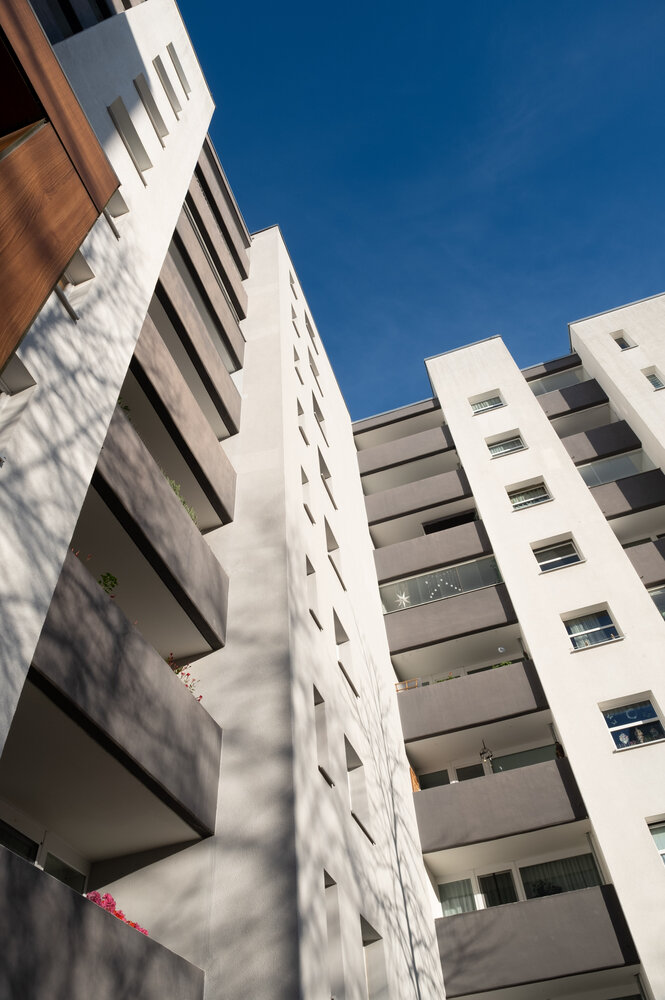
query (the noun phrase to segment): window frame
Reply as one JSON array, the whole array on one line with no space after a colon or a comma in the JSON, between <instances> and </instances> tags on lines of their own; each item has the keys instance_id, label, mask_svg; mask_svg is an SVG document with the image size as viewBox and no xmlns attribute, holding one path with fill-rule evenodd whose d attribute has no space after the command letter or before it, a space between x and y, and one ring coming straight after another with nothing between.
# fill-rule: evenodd
<instances>
[{"instance_id":1,"label":"window frame","mask_svg":"<svg viewBox=\"0 0 665 1000\"><path fill-rule=\"evenodd\" d=\"M541 573L547 573L573 565L579 564L584 561L572 537L568 539L564 539L544 545L540 545L532 546L532 551L539 567ZM538 554L553 551L564 546L571 546L576 557L569 561L563 562L555 560L548 560L541 562L538 558ZM548 565L549 562L557 562L557 565Z\"/></svg>"},{"instance_id":2,"label":"window frame","mask_svg":"<svg viewBox=\"0 0 665 1000\"><path fill-rule=\"evenodd\" d=\"M476 415L500 408L506 405L500 393L498 392L486 394L479 399L469 400L473 414ZM482 405L487 403L492 405Z\"/></svg>"},{"instance_id":3,"label":"window frame","mask_svg":"<svg viewBox=\"0 0 665 1000\"><path fill-rule=\"evenodd\" d=\"M488 448L491 458L498 458L528 449L520 433L511 436L487 443ZM518 442L517 447L510 448L506 450L495 452L491 449L507 445L513 442Z\"/></svg>"},{"instance_id":4,"label":"window frame","mask_svg":"<svg viewBox=\"0 0 665 1000\"><path fill-rule=\"evenodd\" d=\"M621 640L623 636L615 622L610 611L607 607L603 606L594 610L590 610L582 614L577 613L561 619L573 648L570 652L576 652L601 646ZM600 614L606 614L609 620L609 624L593 626L583 631L572 633L567 629L569 625ZM581 638L594 633L605 631L613 629L616 634L599 642L580 645L575 644L574 638Z\"/></svg>"},{"instance_id":5,"label":"window frame","mask_svg":"<svg viewBox=\"0 0 665 1000\"><path fill-rule=\"evenodd\" d=\"M534 507L554 499L544 481L542 480L528 486L524 486L520 488L507 488L507 494L508 498L511 503L513 511L518 511ZM545 495L531 502L524 502L517 505L513 502L513 497L519 494L525 494L538 489L542 489Z\"/></svg>"},{"instance_id":6,"label":"window frame","mask_svg":"<svg viewBox=\"0 0 665 1000\"><path fill-rule=\"evenodd\" d=\"M645 697L640 700L626 703L621 702L610 708L599 708L612 740L612 745L614 752L621 752L641 746L646 746L656 743L665 741L665 727L657 708L653 706L653 696ZM640 729L654 723L660 726L663 735L650 740L639 741L635 743L628 742L622 746L618 746L613 734L618 734L625 730ZM617 712L626 711L647 703L651 709L653 715L645 719L638 719L633 722L626 722L619 725L610 726L607 716Z\"/></svg>"},{"instance_id":7,"label":"window frame","mask_svg":"<svg viewBox=\"0 0 665 1000\"><path fill-rule=\"evenodd\" d=\"M648 824L649 831L654 841L654 844L662 860L663 864L665 864L665 844L662 849L661 849L656 841L655 833L665 832L665 820L660 820L656 821L650 822Z\"/></svg>"}]
</instances>

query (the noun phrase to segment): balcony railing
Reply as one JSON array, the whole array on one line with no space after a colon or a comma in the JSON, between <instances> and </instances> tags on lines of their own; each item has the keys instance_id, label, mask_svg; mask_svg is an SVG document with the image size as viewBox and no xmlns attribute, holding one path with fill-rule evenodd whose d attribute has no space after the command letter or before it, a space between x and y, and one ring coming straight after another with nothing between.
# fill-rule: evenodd
<instances>
[{"instance_id":1,"label":"balcony railing","mask_svg":"<svg viewBox=\"0 0 665 1000\"><path fill-rule=\"evenodd\" d=\"M384 585L380 589L384 613L386 614L444 599L498 584L503 581L494 557L490 556L482 559L454 566L437 569L412 578Z\"/></svg>"}]
</instances>

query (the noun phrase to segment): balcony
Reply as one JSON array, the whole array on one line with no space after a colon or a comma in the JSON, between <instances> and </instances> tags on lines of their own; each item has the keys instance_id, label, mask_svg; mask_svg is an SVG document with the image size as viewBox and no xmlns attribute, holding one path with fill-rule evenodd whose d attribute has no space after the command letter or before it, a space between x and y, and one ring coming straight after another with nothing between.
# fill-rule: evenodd
<instances>
[{"instance_id":1,"label":"balcony","mask_svg":"<svg viewBox=\"0 0 665 1000\"><path fill-rule=\"evenodd\" d=\"M0 847L0 932L3 942L3 959L0 971L0 995L9 998L65 997L69 1000L88 1000L92 994L99 1000L114 1000L121 997L134 997L138 1000L161 1000L165 997L186 997L190 1000L203 1000L204 972L150 938L133 929L28 862Z\"/></svg>"},{"instance_id":2,"label":"balcony","mask_svg":"<svg viewBox=\"0 0 665 1000\"><path fill-rule=\"evenodd\" d=\"M417 434L422 431L442 427L442 414L438 399L432 398L357 421L353 425L354 438L358 452Z\"/></svg>"},{"instance_id":3,"label":"balcony","mask_svg":"<svg viewBox=\"0 0 665 1000\"><path fill-rule=\"evenodd\" d=\"M224 644L228 579L223 569L131 425L121 412L116 410L71 543L95 578L104 573L112 574L118 581L116 602L164 658L172 651L177 660L199 656Z\"/></svg>"},{"instance_id":4,"label":"balcony","mask_svg":"<svg viewBox=\"0 0 665 1000\"><path fill-rule=\"evenodd\" d=\"M606 394L599 384L594 378L567 387L550 391L538 396L538 400L546 415L550 420L590 407L597 406L608 401Z\"/></svg>"},{"instance_id":5,"label":"balcony","mask_svg":"<svg viewBox=\"0 0 665 1000\"><path fill-rule=\"evenodd\" d=\"M641 448L641 443L628 424L624 420L563 437L562 441L572 461L576 464L587 462Z\"/></svg>"},{"instance_id":6,"label":"balcony","mask_svg":"<svg viewBox=\"0 0 665 1000\"><path fill-rule=\"evenodd\" d=\"M399 693L398 702L405 743L418 741L478 726L485 726L497 721L540 711L547 708L547 702L533 665L529 660L506 664L495 670L486 670L441 683L418 687Z\"/></svg>"},{"instance_id":7,"label":"balcony","mask_svg":"<svg viewBox=\"0 0 665 1000\"><path fill-rule=\"evenodd\" d=\"M423 855L575 822L586 817L586 810L567 759L557 759L460 782L415 792L414 801Z\"/></svg>"},{"instance_id":8,"label":"balcony","mask_svg":"<svg viewBox=\"0 0 665 1000\"><path fill-rule=\"evenodd\" d=\"M174 480L182 485L182 493L197 512L199 529L208 530L232 519L234 509L236 476L235 471L149 316L143 327L128 374L121 390L122 400L128 408L132 424L158 464Z\"/></svg>"},{"instance_id":9,"label":"balcony","mask_svg":"<svg viewBox=\"0 0 665 1000\"><path fill-rule=\"evenodd\" d=\"M367 497L365 501L368 521L371 525L404 515L422 511L471 496L471 489L464 473L456 470L437 475L417 482L395 487Z\"/></svg>"},{"instance_id":10,"label":"balcony","mask_svg":"<svg viewBox=\"0 0 665 1000\"><path fill-rule=\"evenodd\" d=\"M438 919L436 928L447 997L462 997L567 977L592 974L604 970L620 970L638 963L639 959L613 886L605 885L490 908ZM634 991L634 978L617 972L616 983L627 985L626 994ZM565 996L565 983L560 991L555 994ZM553 990L542 995L555 995ZM599 985L607 987L607 979Z\"/></svg>"},{"instance_id":11,"label":"balcony","mask_svg":"<svg viewBox=\"0 0 665 1000\"><path fill-rule=\"evenodd\" d=\"M665 539L660 539L654 542L647 541L635 546L631 546L625 550L628 557L645 586L650 587L663 582L665 578Z\"/></svg>"},{"instance_id":12,"label":"balcony","mask_svg":"<svg viewBox=\"0 0 665 1000\"><path fill-rule=\"evenodd\" d=\"M591 488L592 495L600 507L603 514L608 520L643 511L665 504L665 476L660 469L654 469Z\"/></svg>"},{"instance_id":13,"label":"balcony","mask_svg":"<svg viewBox=\"0 0 665 1000\"><path fill-rule=\"evenodd\" d=\"M472 634L516 623L517 618L504 583L449 598L398 611L384 617L391 655Z\"/></svg>"},{"instance_id":14,"label":"balcony","mask_svg":"<svg viewBox=\"0 0 665 1000\"><path fill-rule=\"evenodd\" d=\"M533 380L543 378L581 366L581 359L577 353L571 353L560 358L532 366L522 370L522 375L529 380Z\"/></svg>"},{"instance_id":15,"label":"balcony","mask_svg":"<svg viewBox=\"0 0 665 1000\"><path fill-rule=\"evenodd\" d=\"M482 521L475 520L468 523L377 549L374 553L375 562L379 584L390 580L417 574L442 565L473 559L491 552L491 545Z\"/></svg>"},{"instance_id":16,"label":"balcony","mask_svg":"<svg viewBox=\"0 0 665 1000\"><path fill-rule=\"evenodd\" d=\"M447 426L439 426L369 448L358 453L359 472L364 476L394 467L405 463L409 463L451 450L455 447Z\"/></svg>"},{"instance_id":17,"label":"balcony","mask_svg":"<svg viewBox=\"0 0 665 1000\"><path fill-rule=\"evenodd\" d=\"M133 767L140 769L142 780L162 795L165 791L190 825L207 834L214 828L222 731L165 663L86 570L83 564L70 552L65 561L33 659L34 668L87 722L98 728L98 735L131 759Z\"/></svg>"}]
</instances>

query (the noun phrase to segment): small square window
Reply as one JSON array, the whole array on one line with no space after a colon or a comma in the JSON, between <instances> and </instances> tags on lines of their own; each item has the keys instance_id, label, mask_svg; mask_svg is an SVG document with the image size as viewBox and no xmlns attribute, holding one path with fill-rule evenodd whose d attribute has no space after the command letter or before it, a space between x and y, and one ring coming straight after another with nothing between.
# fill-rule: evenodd
<instances>
[{"instance_id":1,"label":"small square window","mask_svg":"<svg viewBox=\"0 0 665 1000\"><path fill-rule=\"evenodd\" d=\"M521 437L518 435L488 444L488 448L490 453L493 457L497 457L514 452L524 450L525 446Z\"/></svg>"},{"instance_id":2,"label":"small square window","mask_svg":"<svg viewBox=\"0 0 665 1000\"><path fill-rule=\"evenodd\" d=\"M580 562L580 556L573 542L570 540L551 545L545 546L533 549L534 555L542 571L545 572L563 567Z\"/></svg>"},{"instance_id":3,"label":"small square window","mask_svg":"<svg viewBox=\"0 0 665 1000\"><path fill-rule=\"evenodd\" d=\"M665 822L657 822L649 825L649 829L662 860L665 864Z\"/></svg>"},{"instance_id":4,"label":"small square window","mask_svg":"<svg viewBox=\"0 0 665 1000\"><path fill-rule=\"evenodd\" d=\"M629 341L625 335L624 331L619 331L612 335L615 342L618 347L623 351L631 348L635 345Z\"/></svg>"},{"instance_id":5,"label":"small square window","mask_svg":"<svg viewBox=\"0 0 665 1000\"><path fill-rule=\"evenodd\" d=\"M502 398L499 394L494 394L477 400L478 401L470 401L473 412L478 413L504 406Z\"/></svg>"},{"instance_id":6,"label":"small square window","mask_svg":"<svg viewBox=\"0 0 665 1000\"><path fill-rule=\"evenodd\" d=\"M665 384L662 380L658 373L654 369L654 371L644 373L647 380L652 386L655 389L660 389L665 388Z\"/></svg>"},{"instance_id":7,"label":"small square window","mask_svg":"<svg viewBox=\"0 0 665 1000\"><path fill-rule=\"evenodd\" d=\"M651 701L645 700L602 711L604 718L610 732L616 748L620 750L633 746L637 746L665 738L665 730Z\"/></svg>"},{"instance_id":8,"label":"small square window","mask_svg":"<svg viewBox=\"0 0 665 1000\"><path fill-rule=\"evenodd\" d=\"M606 609L602 609L596 612L565 620L564 624L574 649L580 649L615 640L620 638L619 632L610 615Z\"/></svg>"},{"instance_id":9,"label":"small square window","mask_svg":"<svg viewBox=\"0 0 665 1000\"><path fill-rule=\"evenodd\" d=\"M508 492L508 496L512 505L514 510L519 510L528 507L534 506L552 499L545 484L541 483L528 487Z\"/></svg>"}]
</instances>

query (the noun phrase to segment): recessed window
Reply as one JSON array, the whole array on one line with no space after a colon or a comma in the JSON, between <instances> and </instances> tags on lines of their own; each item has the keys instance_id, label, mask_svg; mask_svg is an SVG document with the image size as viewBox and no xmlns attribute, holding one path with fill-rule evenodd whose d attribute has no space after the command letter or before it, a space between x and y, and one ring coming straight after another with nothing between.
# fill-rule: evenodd
<instances>
[{"instance_id":1,"label":"recessed window","mask_svg":"<svg viewBox=\"0 0 665 1000\"><path fill-rule=\"evenodd\" d=\"M508 496L514 510L519 510L528 507L534 506L552 499L546 486L542 483L533 486L508 492Z\"/></svg>"},{"instance_id":2,"label":"recessed window","mask_svg":"<svg viewBox=\"0 0 665 1000\"><path fill-rule=\"evenodd\" d=\"M586 615L565 620L564 624L572 645L576 649L581 649L619 639L619 632L608 611L604 609Z\"/></svg>"},{"instance_id":3,"label":"recessed window","mask_svg":"<svg viewBox=\"0 0 665 1000\"><path fill-rule=\"evenodd\" d=\"M654 389L660 389L665 388L665 384L660 375L655 369L643 371L647 380Z\"/></svg>"},{"instance_id":4,"label":"recessed window","mask_svg":"<svg viewBox=\"0 0 665 1000\"><path fill-rule=\"evenodd\" d=\"M654 603L660 612L662 617L665 618L665 585L649 590L649 593Z\"/></svg>"},{"instance_id":5,"label":"recessed window","mask_svg":"<svg viewBox=\"0 0 665 1000\"><path fill-rule=\"evenodd\" d=\"M522 867L519 871L527 900L535 898L588 888L600 885L601 881L597 867L591 854L583 854L568 858Z\"/></svg>"},{"instance_id":6,"label":"recessed window","mask_svg":"<svg viewBox=\"0 0 665 1000\"><path fill-rule=\"evenodd\" d=\"M514 452L524 450L525 446L521 437L518 435L503 439L494 443L488 443L489 452L494 457L500 456Z\"/></svg>"},{"instance_id":7,"label":"recessed window","mask_svg":"<svg viewBox=\"0 0 665 1000\"><path fill-rule=\"evenodd\" d=\"M147 81L143 73L133 80L136 89L139 95L159 140L161 145L165 146L164 139L169 133L166 125Z\"/></svg>"},{"instance_id":8,"label":"recessed window","mask_svg":"<svg viewBox=\"0 0 665 1000\"><path fill-rule=\"evenodd\" d=\"M662 860L665 864L665 822L657 822L649 825L649 829Z\"/></svg>"},{"instance_id":9,"label":"recessed window","mask_svg":"<svg viewBox=\"0 0 665 1000\"><path fill-rule=\"evenodd\" d=\"M177 75L187 99L188 99L192 89L189 83L177 53L172 43L168 43L167 46L167 50L171 59Z\"/></svg>"},{"instance_id":10,"label":"recessed window","mask_svg":"<svg viewBox=\"0 0 665 1000\"><path fill-rule=\"evenodd\" d=\"M441 770L422 773L417 776L420 790L425 790L450 784L449 772L445 769Z\"/></svg>"},{"instance_id":11,"label":"recessed window","mask_svg":"<svg viewBox=\"0 0 665 1000\"><path fill-rule=\"evenodd\" d=\"M177 119L182 111L182 107L172 84L169 76L160 57L158 55L153 61L153 65L164 90L168 100Z\"/></svg>"},{"instance_id":12,"label":"recessed window","mask_svg":"<svg viewBox=\"0 0 665 1000\"><path fill-rule=\"evenodd\" d=\"M463 879L439 885L439 896L441 901L443 916L450 916L475 911L476 907L473 886L470 879Z\"/></svg>"},{"instance_id":13,"label":"recessed window","mask_svg":"<svg viewBox=\"0 0 665 1000\"><path fill-rule=\"evenodd\" d=\"M369 801L366 780L365 769L362 761L346 737L344 738L350 809L353 817L370 841L375 842L368 831L369 821Z\"/></svg>"},{"instance_id":14,"label":"recessed window","mask_svg":"<svg viewBox=\"0 0 665 1000\"><path fill-rule=\"evenodd\" d=\"M146 183L143 173L153 166L146 150L138 134L122 98L118 97L108 108L108 112L115 126L117 131L125 146L144 184Z\"/></svg>"},{"instance_id":15,"label":"recessed window","mask_svg":"<svg viewBox=\"0 0 665 1000\"><path fill-rule=\"evenodd\" d=\"M504 405L503 401L500 395L497 393L479 399L475 401L470 401L473 412L478 413L497 408Z\"/></svg>"},{"instance_id":16,"label":"recessed window","mask_svg":"<svg viewBox=\"0 0 665 1000\"><path fill-rule=\"evenodd\" d=\"M644 700L603 711L603 716L610 732L616 748L621 749L640 745L658 740L665 739L665 731L651 700Z\"/></svg>"},{"instance_id":17,"label":"recessed window","mask_svg":"<svg viewBox=\"0 0 665 1000\"><path fill-rule=\"evenodd\" d=\"M290 287L295 299L298 297L293 273L289 272Z\"/></svg>"},{"instance_id":18,"label":"recessed window","mask_svg":"<svg viewBox=\"0 0 665 1000\"><path fill-rule=\"evenodd\" d=\"M626 337L623 331L612 335L615 342L621 351L629 349L635 345L630 343Z\"/></svg>"},{"instance_id":19,"label":"recessed window","mask_svg":"<svg viewBox=\"0 0 665 1000\"><path fill-rule=\"evenodd\" d=\"M479 887L486 908L509 903L517 902L517 895L512 872L508 870L480 876L478 877Z\"/></svg>"},{"instance_id":20,"label":"recessed window","mask_svg":"<svg viewBox=\"0 0 665 1000\"><path fill-rule=\"evenodd\" d=\"M545 572L580 562L580 556L573 542L569 540L552 545L545 546L533 549L535 557L542 571Z\"/></svg>"},{"instance_id":21,"label":"recessed window","mask_svg":"<svg viewBox=\"0 0 665 1000\"><path fill-rule=\"evenodd\" d=\"M317 762L319 771L330 786L334 788L334 782L330 775L330 761L326 709L325 702L315 685L313 689L314 711L317 753Z\"/></svg>"}]
</instances>

